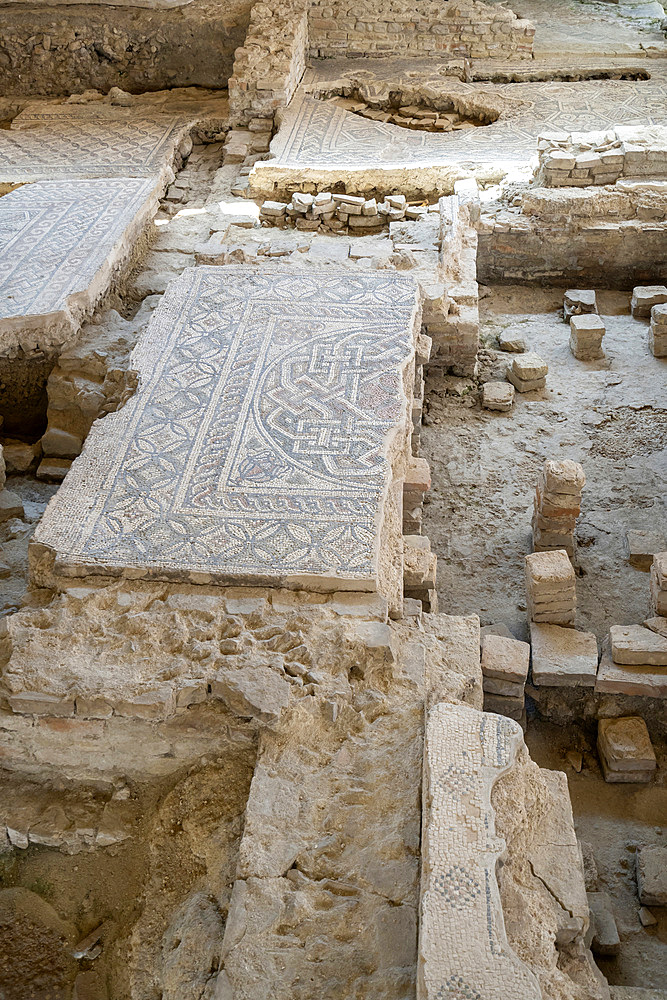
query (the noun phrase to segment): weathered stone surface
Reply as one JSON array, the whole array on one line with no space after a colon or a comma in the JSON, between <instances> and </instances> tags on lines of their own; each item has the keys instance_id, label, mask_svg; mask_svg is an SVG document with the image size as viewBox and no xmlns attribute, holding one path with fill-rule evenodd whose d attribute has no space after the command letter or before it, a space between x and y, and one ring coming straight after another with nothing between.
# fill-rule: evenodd
<instances>
[{"instance_id":1,"label":"weathered stone surface","mask_svg":"<svg viewBox=\"0 0 667 1000\"><path fill-rule=\"evenodd\" d=\"M595 688L596 693L618 694L656 698L667 698L667 671L659 667L639 665L621 665L614 662L608 649L604 649L599 664Z\"/></svg>"},{"instance_id":2,"label":"weathered stone surface","mask_svg":"<svg viewBox=\"0 0 667 1000\"><path fill-rule=\"evenodd\" d=\"M580 360L593 360L605 357L602 348L602 341L606 331L603 320L596 314L574 315L570 319L570 348L574 356Z\"/></svg>"},{"instance_id":3,"label":"weathered stone surface","mask_svg":"<svg viewBox=\"0 0 667 1000\"><path fill-rule=\"evenodd\" d=\"M481 651L481 668L485 677L524 684L527 677L530 658L530 644L500 635L487 633L482 636Z\"/></svg>"},{"instance_id":4,"label":"weathered stone surface","mask_svg":"<svg viewBox=\"0 0 667 1000\"><path fill-rule=\"evenodd\" d=\"M483 387L482 394L482 405L485 409L504 411L509 411L512 407L514 400L515 390L513 385L505 382L486 382Z\"/></svg>"},{"instance_id":5,"label":"weathered stone surface","mask_svg":"<svg viewBox=\"0 0 667 1000\"><path fill-rule=\"evenodd\" d=\"M532 680L538 686L594 686L598 667L598 649L595 635L551 624L538 624L531 621Z\"/></svg>"},{"instance_id":6,"label":"weathered stone surface","mask_svg":"<svg viewBox=\"0 0 667 1000\"><path fill-rule=\"evenodd\" d=\"M173 176L171 165L178 147L189 142L190 123L185 119L172 115L100 105L53 105L35 102L13 120L11 129L3 129L0 138L0 182L57 181L76 183L82 178L123 178L142 177L151 178L163 188Z\"/></svg>"},{"instance_id":7,"label":"weathered stone surface","mask_svg":"<svg viewBox=\"0 0 667 1000\"><path fill-rule=\"evenodd\" d=\"M575 575L567 551L563 548L532 553L526 556L525 563L527 603L530 620L535 622L564 625L573 624L576 607L576 596Z\"/></svg>"},{"instance_id":8,"label":"weathered stone surface","mask_svg":"<svg viewBox=\"0 0 667 1000\"><path fill-rule=\"evenodd\" d=\"M631 304L631 313L634 318L648 318L651 314L651 310L654 305L667 303L667 287L663 285L652 285L650 286L638 286L633 289Z\"/></svg>"},{"instance_id":9,"label":"weathered stone surface","mask_svg":"<svg viewBox=\"0 0 667 1000\"><path fill-rule=\"evenodd\" d=\"M597 744L606 781L627 782L648 780L657 766L656 758L644 719L636 716L610 719L601 719L598 724L598 737Z\"/></svg>"},{"instance_id":10,"label":"weathered stone surface","mask_svg":"<svg viewBox=\"0 0 667 1000\"><path fill-rule=\"evenodd\" d=\"M257 666L251 669L225 668L218 672L211 684L212 695L222 698L231 710L242 716L253 716L264 722L275 722L288 703L290 695L290 684L275 671L263 666Z\"/></svg>"},{"instance_id":11,"label":"weathered stone surface","mask_svg":"<svg viewBox=\"0 0 667 1000\"><path fill-rule=\"evenodd\" d=\"M638 895L641 903L647 906L655 905L660 906L667 906L667 847L651 845L642 847L638 850L636 855Z\"/></svg>"},{"instance_id":12,"label":"weathered stone surface","mask_svg":"<svg viewBox=\"0 0 667 1000\"><path fill-rule=\"evenodd\" d=\"M665 537L657 532L652 532L636 530L629 530L627 534L627 540L629 560L630 565L645 572L649 571L655 554L665 550Z\"/></svg>"},{"instance_id":13,"label":"weathered stone surface","mask_svg":"<svg viewBox=\"0 0 667 1000\"><path fill-rule=\"evenodd\" d=\"M593 924L592 951L602 956L616 956L620 951L621 944L612 907L611 899L606 892L589 892L587 896Z\"/></svg>"},{"instance_id":14,"label":"weathered stone surface","mask_svg":"<svg viewBox=\"0 0 667 1000\"><path fill-rule=\"evenodd\" d=\"M569 321L572 316L576 315L597 313L596 294L594 290L588 290L570 289L565 292L564 299L564 320Z\"/></svg>"},{"instance_id":15,"label":"weathered stone surface","mask_svg":"<svg viewBox=\"0 0 667 1000\"><path fill-rule=\"evenodd\" d=\"M81 319L107 291L115 271L131 256L133 245L149 221L157 205L156 180L119 178L100 181L42 182L23 186L0 199L0 225L9 230L11 237L0 250L0 349L3 354L12 353L20 348L29 353L37 347L46 352L62 345L76 330Z\"/></svg>"},{"instance_id":16,"label":"weathered stone surface","mask_svg":"<svg viewBox=\"0 0 667 1000\"><path fill-rule=\"evenodd\" d=\"M652 665L667 666L667 639L650 629L645 628L642 624L628 626L611 626L609 633L613 661L619 664Z\"/></svg>"},{"instance_id":17,"label":"weathered stone surface","mask_svg":"<svg viewBox=\"0 0 667 1000\"><path fill-rule=\"evenodd\" d=\"M523 694L519 697L485 692L484 697L484 708L485 712L494 713L516 721L521 721L525 711L525 701Z\"/></svg>"},{"instance_id":18,"label":"weathered stone surface","mask_svg":"<svg viewBox=\"0 0 667 1000\"><path fill-rule=\"evenodd\" d=\"M24 518L24 509L22 501L18 495L12 491L4 489L0 491L0 523L16 517L19 518Z\"/></svg>"},{"instance_id":19,"label":"weathered stone surface","mask_svg":"<svg viewBox=\"0 0 667 1000\"><path fill-rule=\"evenodd\" d=\"M545 361L538 355L534 352L528 352L514 359L512 363L512 371L521 381L532 381L544 378L548 373L548 367Z\"/></svg>"},{"instance_id":20,"label":"weathered stone surface","mask_svg":"<svg viewBox=\"0 0 667 1000\"><path fill-rule=\"evenodd\" d=\"M140 373L140 388L122 409L93 426L83 451L47 509L33 541L54 554L56 573L76 576L91 573L208 582L281 583L316 590L376 590L394 599L402 583L399 510L391 477L405 475L410 424L403 378L412 365L420 312L416 285L411 279L376 273L327 272L327 276L280 268L262 276L249 267L202 267L182 273L170 286L132 357L131 365ZM317 322L320 333L312 337L312 324Z\"/></svg>"},{"instance_id":21,"label":"weathered stone surface","mask_svg":"<svg viewBox=\"0 0 667 1000\"><path fill-rule=\"evenodd\" d=\"M665 638L667 638L667 617L657 616L656 617L650 618L644 621L644 626Z\"/></svg>"},{"instance_id":22,"label":"weathered stone surface","mask_svg":"<svg viewBox=\"0 0 667 1000\"><path fill-rule=\"evenodd\" d=\"M520 728L506 719L478 713L462 706L439 704L432 709L427 718L424 771L422 854L422 886L418 977L420 1000L434 1000L456 990L463 996L478 994L488 1000L506 997L535 999L541 995L536 978L508 946L496 874L496 862L503 845L494 835L494 814L491 804L491 790L496 780L511 767L521 744Z\"/></svg>"}]
</instances>

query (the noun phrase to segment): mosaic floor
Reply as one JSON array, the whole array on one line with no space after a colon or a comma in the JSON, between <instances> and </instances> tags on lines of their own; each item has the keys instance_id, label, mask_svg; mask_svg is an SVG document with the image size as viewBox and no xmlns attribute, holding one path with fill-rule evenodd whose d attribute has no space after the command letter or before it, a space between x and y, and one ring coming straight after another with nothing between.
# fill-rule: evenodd
<instances>
[{"instance_id":1,"label":"mosaic floor","mask_svg":"<svg viewBox=\"0 0 667 1000\"><path fill-rule=\"evenodd\" d=\"M88 308L106 289L112 267L131 251L132 244L155 210L158 193L153 179L118 179L39 182L18 188L0 199L0 348L3 354L19 345L31 350L34 330L40 343L43 334L62 337L77 321L71 312Z\"/></svg>"},{"instance_id":2,"label":"mosaic floor","mask_svg":"<svg viewBox=\"0 0 667 1000\"><path fill-rule=\"evenodd\" d=\"M11 129L0 130L0 182L13 183L44 179L162 176L171 164L176 150L189 130L187 123L178 116L95 105L35 105L35 110L28 109L13 120Z\"/></svg>"},{"instance_id":3,"label":"mosaic floor","mask_svg":"<svg viewBox=\"0 0 667 1000\"><path fill-rule=\"evenodd\" d=\"M542 994L536 979L508 946L496 874L496 862L505 849L505 842L496 836L490 793L495 782L512 765L522 741L520 726L503 716L480 713L467 707L440 703L428 715L425 750L427 782L422 850L423 858L419 969L422 1000L540 1000Z\"/></svg>"},{"instance_id":4,"label":"mosaic floor","mask_svg":"<svg viewBox=\"0 0 667 1000\"><path fill-rule=\"evenodd\" d=\"M538 134L555 130L582 131L605 128L615 124L667 124L667 75L651 64L651 81L597 81L480 85L463 83L439 73L437 63L427 72L410 63L390 64L369 70L348 59L345 66L332 59L317 64L308 71L294 100L283 116L282 125L271 146L272 160L257 164L253 177L298 171L325 172L329 181L332 174L367 170L428 169L455 165L479 172L499 164L526 164L535 153ZM412 132L390 124L367 120L310 96L310 92L325 92L342 81L358 87L365 100L381 99L397 88L427 94L448 93L461 103L477 101L501 108L500 118L491 125L443 134Z\"/></svg>"},{"instance_id":5,"label":"mosaic floor","mask_svg":"<svg viewBox=\"0 0 667 1000\"><path fill-rule=\"evenodd\" d=\"M397 434L407 434L408 406L403 387L403 371L412 360L420 313L416 282L393 272L354 274L334 267L326 274L287 269L261 274L250 267L201 267L187 270L170 284L130 362L140 375L140 389L122 409L94 425L82 453L49 506L34 539L56 552L56 572L73 576L94 572L204 582L299 583L312 589L376 589L384 497L389 475L388 453Z\"/></svg>"}]
</instances>

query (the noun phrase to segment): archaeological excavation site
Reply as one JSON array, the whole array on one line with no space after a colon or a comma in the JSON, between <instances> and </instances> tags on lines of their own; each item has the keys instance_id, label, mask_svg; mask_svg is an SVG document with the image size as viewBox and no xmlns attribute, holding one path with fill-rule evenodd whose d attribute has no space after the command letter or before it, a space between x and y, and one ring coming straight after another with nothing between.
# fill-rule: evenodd
<instances>
[{"instance_id":1,"label":"archaeological excavation site","mask_svg":"<svg viewBox=\"0 0 667 1000\"><path fill-rule=\"evenodd\" d=\"M656 0L12 0L0 0L0 1000L667 1000L667 12Z\"/></svg>"}]
</instances>

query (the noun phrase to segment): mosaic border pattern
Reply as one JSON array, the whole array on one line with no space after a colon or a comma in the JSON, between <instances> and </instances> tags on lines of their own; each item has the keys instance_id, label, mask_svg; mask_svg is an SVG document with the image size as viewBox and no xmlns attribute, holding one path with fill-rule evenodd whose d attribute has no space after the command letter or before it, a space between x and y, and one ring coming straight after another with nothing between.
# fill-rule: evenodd
<instances>
[{"instance_id":1,"label":"mosaic border pattern","mask_svg":"<svg viewBox=\"0 0 667 1000\"><path fill-rule=\"evenodd\" d=\"M286 268L260 273L249 267L190 268L170 284L130 362L140 375L140 389L121 411L95 423L85 446L35 532L35 540L56 551L56 571L73 576L87 572L193 580L197 582L274 582L332 578L327 589L337 589L346 581L366 581L362 589L375 589L383 503L390 476L387 454L395 436L409 426L403 373L412 360L420 316L419 291L413 279L390 272L351 274L347 268L332 268L326 275Z\"/></svg>"}]
</instances>

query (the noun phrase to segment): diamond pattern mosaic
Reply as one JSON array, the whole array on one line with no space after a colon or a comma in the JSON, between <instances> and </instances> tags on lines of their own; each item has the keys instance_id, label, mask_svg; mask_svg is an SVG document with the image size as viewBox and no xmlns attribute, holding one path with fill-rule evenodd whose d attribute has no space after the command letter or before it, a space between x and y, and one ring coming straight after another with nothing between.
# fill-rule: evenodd
<instances>
[{"instance_id":1,"label":"diamond pattern mosaic","mask_svg":"<svg viewBox=\"0 0 667 1000\"><path fill-rule=\"evenodd\" d=\"M511 767L522 741L521 727L505 717L477 711L466 706L441 703L433 708L428 715L425 752L426 788L424 815L421 921L419 961L422 1000L540 1000L540 986L531 971L515 955L507 941L495 865L505 848L504 840L496 836L490 793L497 778Z\"/></svg>"}]
</instances>

